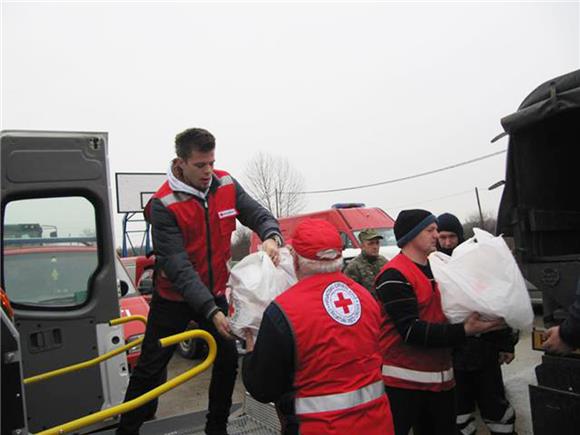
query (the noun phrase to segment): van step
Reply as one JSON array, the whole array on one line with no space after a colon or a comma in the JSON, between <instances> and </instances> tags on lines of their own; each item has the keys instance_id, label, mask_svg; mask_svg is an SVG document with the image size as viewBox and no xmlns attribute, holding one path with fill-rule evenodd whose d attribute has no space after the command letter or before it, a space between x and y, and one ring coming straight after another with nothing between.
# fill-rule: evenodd
<instances>
[{"instance_id":1,"label":"van step","mask_svg":"<svg viewBox=\"0 0 580 435\"><path fill-rule=\"evenodd\" d=\"M276 431L273 429L256 420L252 417L246 414L242 415L242 416L231 419L228 424L228 435L271 435L280 434L280 431ZM200 431L194 432L184 432L184 435L190 433L193 435L205 435L202 427Z\"/></svg>"},{"instance_id":2,"label":"van step","mask_svg":"<svg viewBox=\"0 0 580 435\"><path fill-rule=\"evenodd\" d=\"M205 435L204 429L205 411L203 412L168 418L150 422L144 424L140 431L140 435ZM281 431L277 431L246 414L237 417L231 418L228 424L228 435L270 435L279 434ZM100 431L98 435L114 435L115 431L111 429L104 431Z\"/></svg>"},{"instance_id":3,"label":"van step","mask_svg":"<svg viewBox=\"0 0 580 435\"><path fill-rule=\"evenodd\" d=\"M281 433L280 425L275 408L272 404L262 404L253 399L250 395L246 395L243 406L243 411L241 403L232 405L232 415L229 420L228 425L228 434L233 435L272 435ZM149 421L144 424L140 431L140 435L204 435L205 416L207 412L205 410L192 413ZM99 432L100 435L114 435L115 431L110 429L108 430Z\"/></svg>"}]
</instances>

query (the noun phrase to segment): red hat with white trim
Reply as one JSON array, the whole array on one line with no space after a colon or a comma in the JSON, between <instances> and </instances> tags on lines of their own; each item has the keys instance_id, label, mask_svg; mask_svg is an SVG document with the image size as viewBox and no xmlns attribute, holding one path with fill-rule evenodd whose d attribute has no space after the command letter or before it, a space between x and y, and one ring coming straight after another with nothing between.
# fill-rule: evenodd
<instances>
[{"instance_id":1,"label":"red hat with white trim","mask_svg":"<svg viewBox=\"0 0 580 435\"><path fill-rule=\"evenodd\" d=\"M343 243L338 231L334 226L325 220L317 219L304 219L296 228L292 236L292 246L296 253L305 258L320 261L331 261L339 258L342 254Z\"/></svg>"}]
</instances>

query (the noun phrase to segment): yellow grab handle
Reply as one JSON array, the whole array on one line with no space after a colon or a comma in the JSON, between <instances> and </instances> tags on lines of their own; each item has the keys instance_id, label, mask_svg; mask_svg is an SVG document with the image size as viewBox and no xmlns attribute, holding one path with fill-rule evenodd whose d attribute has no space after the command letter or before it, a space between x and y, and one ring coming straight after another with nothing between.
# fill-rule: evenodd
<instances>
[{"instance_id":1,"label":"yellow grab handle","mask_svg":"<svg viewBox=\"0 0 580 435\"><path fill-rule=\"evenodd\" d=\"M58 435L68 433L115 416L121 414L131 411L156 398L168 391L182 384L198 374L204 371L212 365L217 353L217 346L214 338L208 332L201 330L191 330L158 340L161 347L167 347L182 341L196 338L200 338L206 341L209 347L209 353L205 360L196 366L137 398L121 404L78 419L65 424L53 427L35 435Z\"/></svg>"},{"instance_id":2,"label":"yellow grab handle","mask_svg":"<svg viewBox=\"0 0 580 435\"><path fill-rule=\"evenodd\" d=\"M144 337L141 337L121 347L89 360L51 371L30 377L23 380L25 385L45 380L68 373L78 371L98 364L104 361L130 349L142 343ZM147 319L143 316L139 315L133 315L112 320L108 323L113 326L134 321L139 321L145 324L147 323Z\"/></svg>"},{"instance_id":3,"label":"yellow grab handle","mask_svg":"<svg viewBox=\"0 0 580 435\"><path fill-rule=\"evenodd\" d=\"M115 319L109 321L109 325L114 326L121 324L127 323L133 321L139 321L146 325L147 323L147 319L145 316L141 315L131 315L129 316L123 317Z\"/></svg>"}]
</instances>

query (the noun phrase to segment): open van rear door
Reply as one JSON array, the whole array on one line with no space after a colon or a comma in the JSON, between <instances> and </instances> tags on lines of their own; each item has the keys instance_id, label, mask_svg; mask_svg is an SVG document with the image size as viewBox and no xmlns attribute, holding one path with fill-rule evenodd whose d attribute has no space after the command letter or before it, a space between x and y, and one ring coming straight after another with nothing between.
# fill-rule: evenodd
<instances>
[{"instance_id":1,"label":"open van rear door","mask_svg":"<svg viewBox=\"0 0 580 435\"><path fill-rule=\"evenodd\" d=\"M114 258L114 246L110 207L107 162L107 133L85 133L5 131L0 134L1 178L2 260L0 266L1 284L11 301L15 314L15 325L20 335L24 378L93 358L110 350L123 341L122 326L108 326L109 320L120 317ZM126 356L122 354L97 366L25 386L29 432L36 432L121 402L128 380Z\"/></svg>"}]
</instances>

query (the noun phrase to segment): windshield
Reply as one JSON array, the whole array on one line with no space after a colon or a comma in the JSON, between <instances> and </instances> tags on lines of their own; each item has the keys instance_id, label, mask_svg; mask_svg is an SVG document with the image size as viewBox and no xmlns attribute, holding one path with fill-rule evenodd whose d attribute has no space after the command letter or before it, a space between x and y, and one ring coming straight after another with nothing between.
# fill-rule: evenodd
<instances>
[{"instance_id":1,"label":"windshield","mask_svg":"<svg viewBox=\"0 0 580 435\"><path fill-rule=\"evenodd\" d=\"M28 252L21 250L5 256L5 282L11 301L15 303L57 306L81 305L87 298L88 284L89 279L98 266L98 258L95 250L66 252Z\"/></svg>"},{"instance_id":2,"label":"windshield","mask_svg":"<svg viewBox=\"0 0 580 435\"><path fill-rule=\"evenodd\" d=\"M380 247L392 246L396 246L396 239L394 233L394 228L372 228L376 231L384 238L380 240ZM362 229L358 230L354 230L354 234L357 240L359 240L359 234L361 233Z\"/></svg>"}]
</instances>

